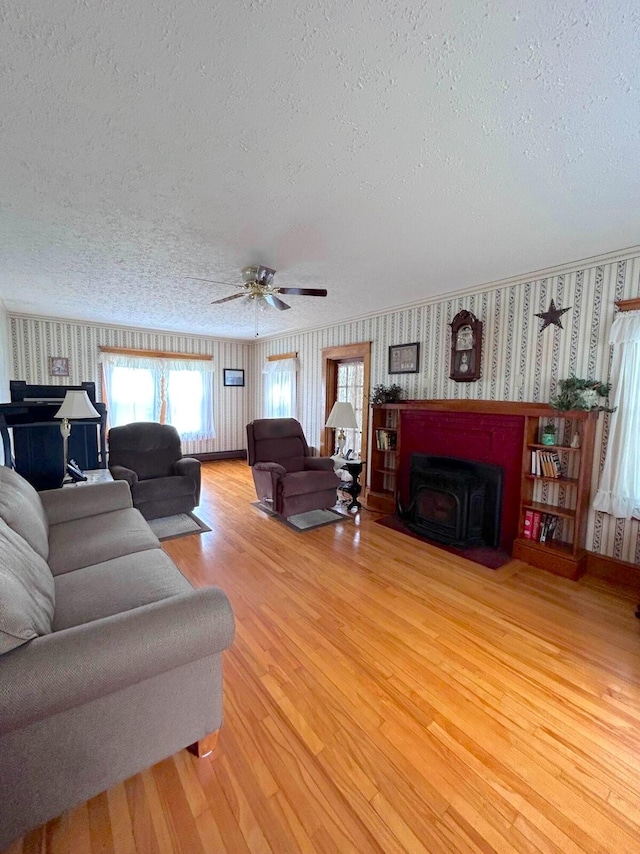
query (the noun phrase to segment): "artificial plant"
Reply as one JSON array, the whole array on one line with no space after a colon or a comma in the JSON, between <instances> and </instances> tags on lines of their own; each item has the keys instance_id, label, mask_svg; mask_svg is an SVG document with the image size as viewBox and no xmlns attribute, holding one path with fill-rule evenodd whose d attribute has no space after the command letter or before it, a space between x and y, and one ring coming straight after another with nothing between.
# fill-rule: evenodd
<instances>
[{"instance_id":1,"label":"artificial plant","mask_svg":"<svg viewBox=\"0 0 640 854\"><path fill-rule=\"evenodd\" d=\"M371 404L376 405L387 403L393 403L400 400L403 391L401 386L394 384L387 386L380 384L374 387L369 398Z\"/></svg>"},{"instance_id":2,"label":"artificial plant","mask_svg":"<svg viewBox=\"0 0 640 854\"><path fill-rule=\"evenodd\" d=\"M568 379L558 380L559 393L553 396L550 401L550 406L559 411L576 410L590 411L597 410L610 412L614 410L601 404L598 398L607 398L610 391L610 384L591 379L581 379L571 375Z\"/></svg>"}]
</instances>

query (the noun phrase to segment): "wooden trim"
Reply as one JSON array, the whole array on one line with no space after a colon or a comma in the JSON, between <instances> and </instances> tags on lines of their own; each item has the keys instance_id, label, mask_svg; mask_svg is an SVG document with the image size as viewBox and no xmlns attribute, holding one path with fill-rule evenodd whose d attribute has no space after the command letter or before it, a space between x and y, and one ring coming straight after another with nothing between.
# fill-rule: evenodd
<instances>
[{"instance_id":1,"label":"wooden trim","mask_svg":"<svg viewBox=\"0 0 640 854\"><path fill-rule=\"evenodd\" d=\"M640 296L639 298L623 300L619 300L615 302L616 308L620 311L625 311L640 310Z\"/></svg>"},{"instance_id":2,"label":"wooden trim","mask_svg":"<svg viewBox=\"0 0 640 854\"><path fill-rule=\"evenodd\" d=\"M188 456L199 460L203 462L222 460L238 459L245 460L247 459L247 451L243 449L235 450L213 452L191 453Z\"/></svg>"},{"instance_id":3,"label":"wooden trim","mask_svg":"<svg viewBox=\"0 0 640 854\"><path fill-rule=\"evenodd\" d=\"M589 576L598 577L622 586L630 587L636 592L640 591L640 566L623 560L587 551L587 572Z\"/></svg>"},{"instance_id":4,"label":"wooden trim","mask_svg":"<svg viewBox=\"0 0 640 854\"><path fill-rule=\"evenodd\" d=\"M121 348L99 345L99 350L102 352L124 355L151 358L157 358L211 361L213 357L211 355L193 354L188 354L166 351Z\"/></svg>"},{"instance_id":5,"label":"wooden trim","mask_svg":"<svg viewBox=\"0 0 640 854\"><path fill-rule=\"evenodd\" d=\"M527 416L568 419L581 421L591 418L596 420L599 414L597 410L590 411L580 410L559 411L544 403L456 399L431 399L427 400L409 400L396 403L381 405L388 409L409 410L423 409L437 411L464 412L483 414L513 415L522 417Z\"/></svg>"},{"instance_id":6,"label":"wooden trim","mask_svg":"<svg viewBox=\"0 0 640 854\"><path fill-rule=\"evenodd\" d=\"M297 358L298 353L294 351L289 353L267 356L267 361L276 361Z\"/></svg>"},{"instance_id":7,"label":"wooden trim","mask_svg":"<svg viewBox=\"0 0 640 854\"><path fill-rule=\"evenodd\" d=\"M372 342L368 341L354 344L323 348L322 355L323 382L325 405L324 416L322 424L320 451L320 456L329 456L333 453L332 444L333 430L324 426L337 396L337 374L336 363L344 360L361 358L364 363L363 390L364 398L363 405L361 445L361 459L368 460L369 406L367 404L370 387L371 355Z\"/></svg>"}]
</instances>

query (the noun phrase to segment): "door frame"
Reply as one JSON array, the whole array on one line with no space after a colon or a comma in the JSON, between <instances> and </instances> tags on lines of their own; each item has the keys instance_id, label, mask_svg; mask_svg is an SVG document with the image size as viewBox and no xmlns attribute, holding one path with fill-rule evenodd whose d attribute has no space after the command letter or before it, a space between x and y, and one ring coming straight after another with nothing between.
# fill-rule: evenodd
<instances>
[{"instance_id":1,"label":"door frame","mask_svg":"<svg viewBox=\"0 0 640 854\"><path fill-rule=\"evenodd\" d=\"M371 351L372 341L354 344L323 348L322 356L323 381L325 404L325 408L321 431L320 456L331 456L333 452L333 428L324 428L337 394L337 385L338 363L345 360L354 359L362 359L364 368L363 375L361 458L367 461L368 447L369 419L369 400L371 360Z\"/></svg>"}]
</instances>

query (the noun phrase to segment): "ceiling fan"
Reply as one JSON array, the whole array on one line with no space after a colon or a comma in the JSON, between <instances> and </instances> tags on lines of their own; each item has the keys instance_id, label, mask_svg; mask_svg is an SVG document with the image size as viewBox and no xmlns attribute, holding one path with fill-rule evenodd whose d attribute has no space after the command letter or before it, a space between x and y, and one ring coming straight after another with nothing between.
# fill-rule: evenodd
<instances>
[{"instance_id":1,"label":"ceiling fan","mask_svg":"<svg viewBox=\"0 0 640 854\"><path fill-rule=\"evenodd\" d=\"M286 294L303 296L326 297L327 293L326 289L321 289L274 287L272 281L276 271L262 265L248 265L241 270L243 280L242 284L236 284L192 277L186 277L192 280L232 286L238 288L240 292L214 301L211 304L220 304L244 297L247 301L254 301L257 308L259 303L266 304L281 311L291 309L289 305L279 298L278 294Z\"/></svg>"}]
</instances>

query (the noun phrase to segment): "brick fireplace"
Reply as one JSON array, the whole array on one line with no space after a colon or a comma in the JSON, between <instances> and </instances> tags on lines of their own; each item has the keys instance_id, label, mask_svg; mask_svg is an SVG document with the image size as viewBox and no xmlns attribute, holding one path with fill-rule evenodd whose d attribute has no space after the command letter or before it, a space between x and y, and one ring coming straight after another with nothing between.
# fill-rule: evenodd
<instances>
[{"instance_id":1,"label":"brick fireplace","mask_svg":"<svg viewBox=\"0 0 640 854\"><path fill-rule=\"evenodd\" d=\"M502 486L500 548L510 553L518 531L520 480L524 427L524 420L522 416L488 411L476 411L480 408L490 410L490 402L469 401L469 411L464 410L465 401L453 401L451 410L446 409L447 401L438 401L442 409L410 408L409 401L400 411L402 442L399 450L398 495L401 506L408 508L411 500L411 461L414 454L452 458L500 467L503 471ZM504 408L498 404L496 410Z\"/></svg>"},{"instance_id":2,"label":"brick fireplace","mask_svg":"<svg viewBox=\"0 0 640 854\"><path fill-rule=\"evenodd\" d=\"M501 530L503 467L495 465L457 458L419 454L413 453L411 457L410 486L410 504L402 516L403 520L412 531L443 544L461 548L480 546L499 547Z\"/></svg>"}]
</instances>

